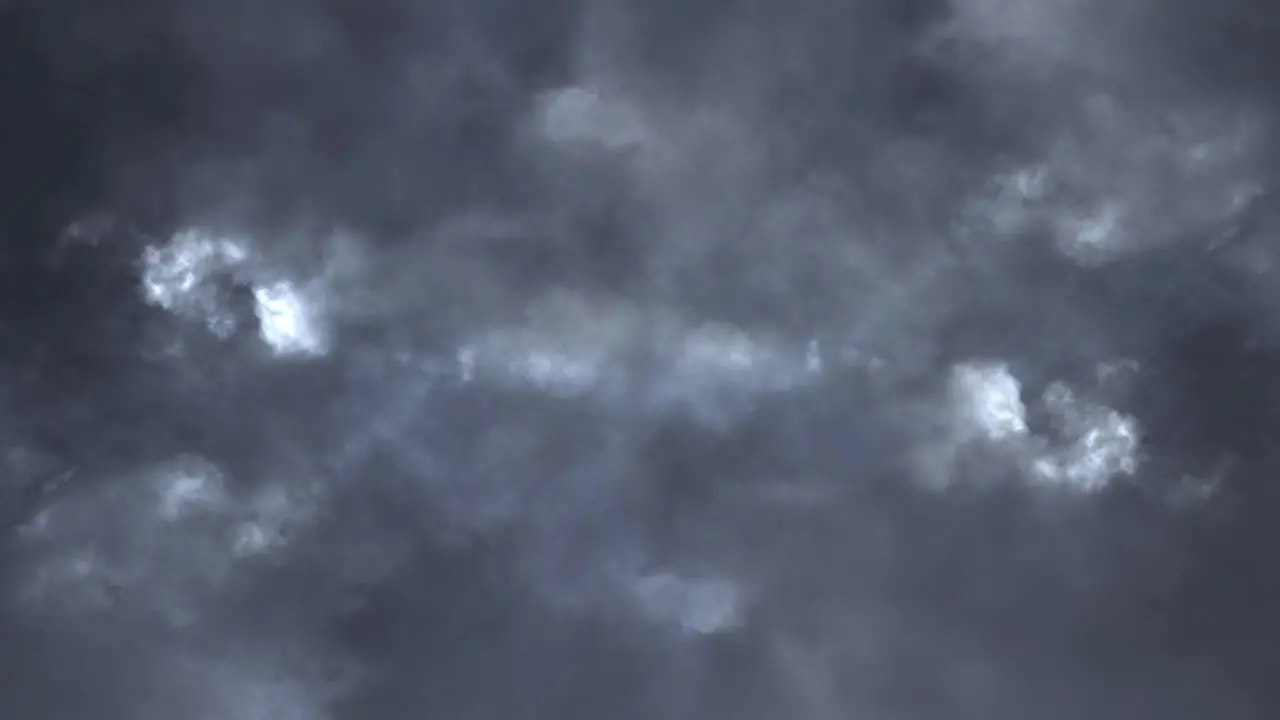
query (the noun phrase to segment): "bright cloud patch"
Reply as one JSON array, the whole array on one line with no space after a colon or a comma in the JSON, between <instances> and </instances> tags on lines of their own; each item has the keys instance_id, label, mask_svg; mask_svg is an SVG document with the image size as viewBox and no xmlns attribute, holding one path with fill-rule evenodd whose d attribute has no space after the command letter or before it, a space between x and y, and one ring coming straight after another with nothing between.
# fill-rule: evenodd
<instances>
[{"instance_id":1,"label":"bright cloud patch","mask_svg":"<svg viewBox=\"0 0 1280 720\"><path fill-rule=\"evenodd\" d=\"M766 393L785 391L812 381L822 370L814 347L786 347L733 326L714 323L691 325L668 313L647 312L625 304L595 305L578 298L562 298L537 307L526 324L484 332L457 354L458 372L463 381L490 381L521 386L564 397L593 396L600 400L625 402L631 407L665 410L677 407L714 416L723 403Z\"/></svg>"},{"instance_id":2,"label":"bright cloud patch","mask_svg":"<svg viewBox=\"0 0 1280 720\"><path fill-rule=\"evenodd\" d=\"M1002 440L1025 435L1028 429L1025 418L1026 408L1020 396L1021 384L1010 372L1007 364L993 362L961 365L953 369L951 380L951 389L956 407L957 417L965 434L977 433L991 440Z\"/></svg>"},{"instance_id":3,"label":"bright cloud patch","mask_svg":"<svg viewBox=\"0 0 1280 720\"><path fill-rule=\"evenodd\" d=\"M202 320L212 333L226 337L236 330L235 318L212 280L227 273L248 260L250 252L242 242L226 238L215 237L193 230L185 230L175 234L166 245L150 245L143 251L141 287L144 302L182 316Z\"/></svg>"},{"instance_id":4,"label":"bright cloud patch","mask_svg":"<svg viewBox=\"0 0 1280 720\"><path fill-rule=\"evenodd\" d=\"M231 287L248 287L252 295L261 339L278 357L323 355L327 349L327 339L313 298L306 297L293 282L272 277L255 258L247 242L212 235L195 230L184 230L175 234L167 244L147 246L142 255L141 293L145 302L183 317L201 321L219 337L230 337L239 327L240 323L231 305L229 294Z\"/></svg>"},{"instance_id":5,"label":"bright cloud patch","mask_svg":"<svg viewBox=\"0 0 1280 720\"><path fill-rule=\"evenodd\" d=\"M1139 428L1135 419L1105 407L1079 399L1067 386L1057 382L1045 392L1043 402L1056 421L1065 444L1035 459L1032 470L1041 478L1089 490L1101 488L1118 475L1133 475L1138 468Z\"/></svg>"},{"instance_id":6,"label":"bright cloud patch","mask_svg":"<svg viewBox=\"0 0 1280 720\"><path fill-rule=\"evenodd\" d=\"M278 355L322 355L326 348L325 338L317 324L314 311L293 285L287 282L279 282L254 289L255 309L259 322L261 339Z\"/></svg>"},{"instance_id":7,"label":"bright cloud patch","mask_svg":"<svg viewBox=\"0 0 1280 720\"><path fill-rule=\"evenodd\" d=\"M1027 422L1028 408L1022 397L1022 386L1006 365L998 362L961 364L953 369L950 384L956 434L950 442L963 444L974 440L997 443L1022 467L1031 480L1090 492L1105 488L1117 477L1134 474L1139 467L1140 429L1136 419L1081 397L1064 383L1053 383L1038 400L1038 408L1043 410L1053 426L1046 433L1033 433Z\"/></svg>"}]
</instances>

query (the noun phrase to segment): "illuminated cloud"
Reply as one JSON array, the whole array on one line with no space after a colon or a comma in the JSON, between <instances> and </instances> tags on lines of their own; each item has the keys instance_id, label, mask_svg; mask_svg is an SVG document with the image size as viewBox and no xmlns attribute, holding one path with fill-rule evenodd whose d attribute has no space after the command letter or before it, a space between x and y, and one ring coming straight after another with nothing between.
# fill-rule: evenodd
<instances>
[{"instance_id":1,"label":"illuminated cloud","mask_svg":"<svg viewBox=\"0 0 1280 720\"><path fill-rule=\"evenodd\" d=\"M327 343L322 330L319 326L315 310L291 283L281 281L253 289L255 312L259 320L260 334L263 341L279 356L304 355L312 356L324 354L327 349Z\"/></svg>"}]
</instances>

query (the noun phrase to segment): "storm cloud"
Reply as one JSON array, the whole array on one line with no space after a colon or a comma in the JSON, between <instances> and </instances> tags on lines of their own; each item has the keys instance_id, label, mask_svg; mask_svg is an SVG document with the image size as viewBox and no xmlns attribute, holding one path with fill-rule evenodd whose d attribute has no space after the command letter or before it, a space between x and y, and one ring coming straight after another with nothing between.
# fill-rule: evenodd
<instances>
[{"instance_id":1,"label":"storm cloud","mask_svg":"<svg viewBox=\"0 0 1280 720\"><path fill-rule=\"evenodd\" d=\"M22 718L309 720L440 718L902 719L1270 718L1280 706L1274 573L1277 371L1274 42L1280 16L1256 3L1048 0L345 1L137 0L113 4L13 0L0 6L7 120L1 141L5 391L0 394L0 506L4 516L0 716Z\"/></svg>"}]
</instances>

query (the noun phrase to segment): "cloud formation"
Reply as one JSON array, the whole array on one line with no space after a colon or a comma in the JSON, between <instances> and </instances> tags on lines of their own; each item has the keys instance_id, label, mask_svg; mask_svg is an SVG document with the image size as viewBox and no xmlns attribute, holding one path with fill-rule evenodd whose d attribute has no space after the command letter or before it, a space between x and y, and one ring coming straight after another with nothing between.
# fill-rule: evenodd
<instances>
[{"instance_id":1,"label":"cloud formation","mask_svg":"<svg viewBox=\"0 0 1280 720\"><path fill-rule=\"evenodd\" d=\"M21 690L0 691L0 716L83 717L71 694L106 718L662 717L667 718L1265 718L1276 704L1265 620L1271 423L1275 343L1271 97L1265 9L1231 1L1214 10L1136 0L922 0L441 2L313 0L44 5L15 0L0 9L37 42L13 43L14 67L32 67L26 105L48 114L0 146L7 165L58 144L60 169L7 184L9 234L31 241L5 268L14 332L4 408L5 614ZM64 662L87 667L81 679L49 680Z\"/></svg>"}]
</instances>

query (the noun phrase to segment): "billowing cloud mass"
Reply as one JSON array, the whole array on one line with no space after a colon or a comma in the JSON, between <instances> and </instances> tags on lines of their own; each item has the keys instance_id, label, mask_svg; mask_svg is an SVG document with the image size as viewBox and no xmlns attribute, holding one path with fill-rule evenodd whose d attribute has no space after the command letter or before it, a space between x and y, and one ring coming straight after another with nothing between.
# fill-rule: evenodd
<instances>
[{"instance_id":1,"label":"billowing cloud mass","mask_svg":"<svg viewBox=\"0 0 1280 720\"><path fill-rule=\"evenodd\" d=\"M1274 570L1280 317L1275 254L1276 12L1259 4L1078 0L594 0L430 2L363 0L12 1L0 4L6 106L18 109L0 139L5 331L0 418L0 717L66 720L390 720L426 718L668 718L672 720L1263 719L1280 713Z\"/></svg>"}]
</instances>

